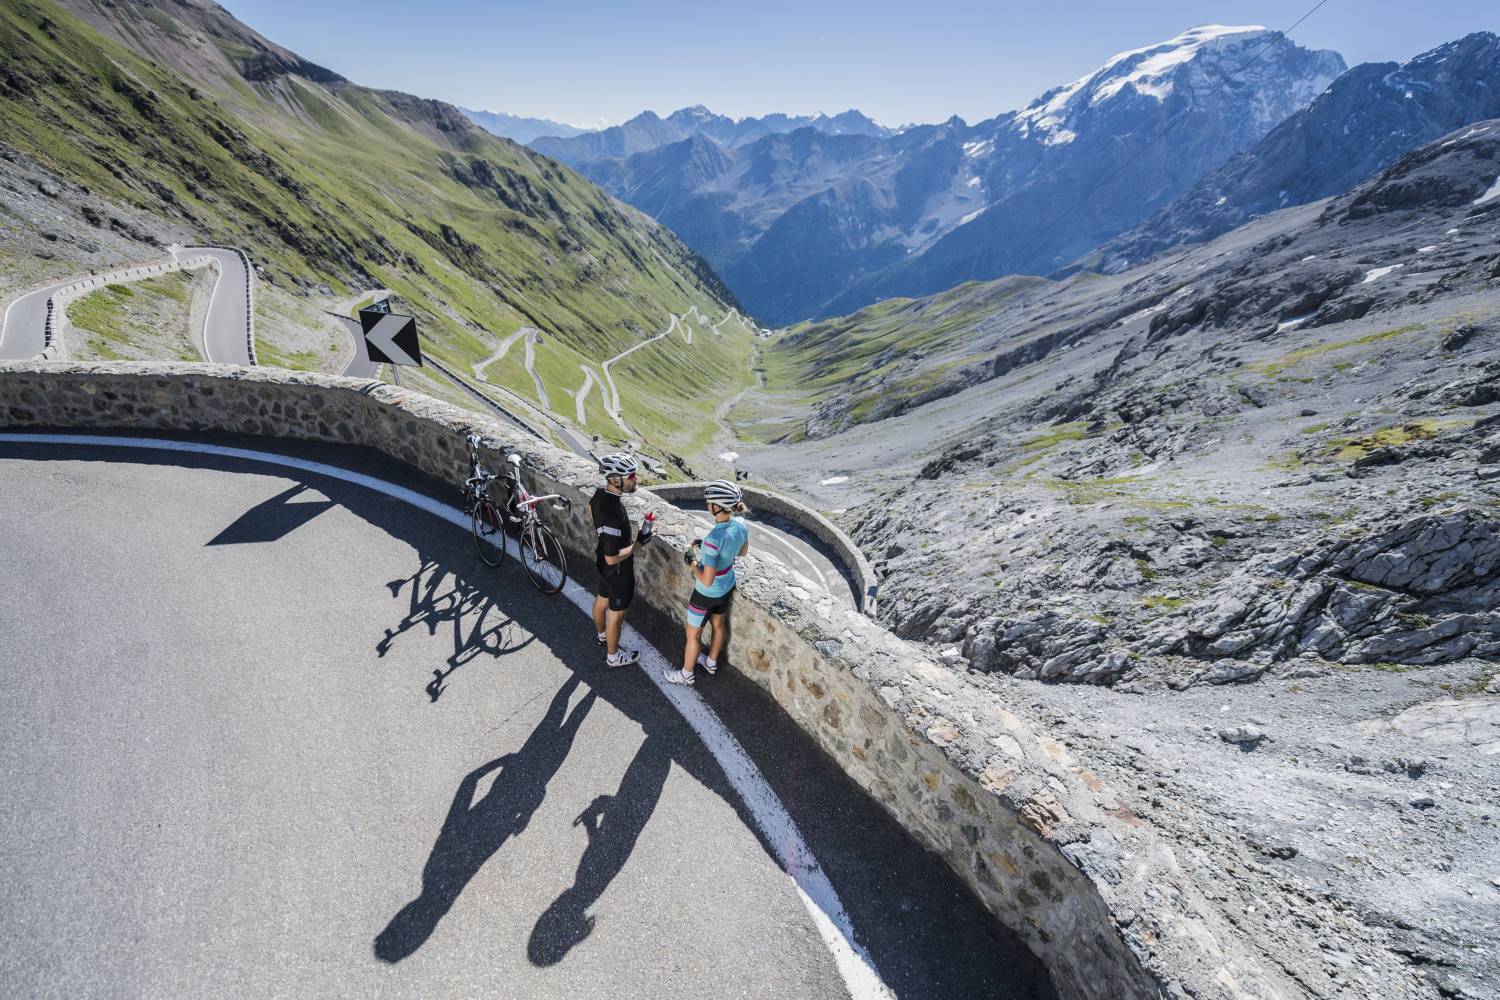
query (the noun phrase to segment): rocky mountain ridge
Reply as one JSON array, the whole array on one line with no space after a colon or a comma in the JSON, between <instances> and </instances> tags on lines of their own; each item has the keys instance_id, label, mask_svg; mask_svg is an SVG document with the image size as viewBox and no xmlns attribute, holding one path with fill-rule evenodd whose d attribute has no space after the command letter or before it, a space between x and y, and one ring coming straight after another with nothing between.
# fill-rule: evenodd
<instances>
[{"instance_id":1,"label":"rocky mountain ridge","mask_svg":"<svg viewBox=\"0 0 1500 1000\"><path fill-rule=\"evenodd\" d=\"M1261 214L1338 194L1390 165L1401 155L1466 124L1500 116L1500 38L1490 32L1478 32L1427 51L1404 64L1378 63L1358 65L1334 82L1322 95L1272 130L1262 141L1208 174L1166 208L1136 228L1113 239L1087 258L1086 266L1109 271L1120 271L1174 245L1213 238Z\"/></svg>"},{"instance_id":2,"label":"rocky mountain ridge","mask_svg":"<svg viewBox=\"0 0 1500 1000\"><path fill-rule=\"evenodd\" d=\"M851 381L835 374L839 388L807 422L821 430L741 459L767 468L802 454L857 458L862 434L905 443L914 482L844 515L883 573L881 614L899 634L958 644L972 668L1045 678L1113 681L1143 673L1183 684L1242 679L1305 651L1351 663L1454 660L1495 648L1489 633L1490 577L1454 576L1452 554L1490 566L1484 517L1461 505L1443 520L1432 513L1460 500L1489 504L1500 398L1490 335L1499 301L1500 125L1493 121L1466 128L1409 154L1376 178L1331 201L1280 213L1216 241L1107 281L1078 275L1064 283L1010 279L948 339L904 357L898 351ZM841 345L860 343L857 329L809 343L807 333L786 335L763 351L768 369L787 350L805 370L840 360ZM993 534L955 551L935 544L954 515L953 489L994 516ZM1317 515L1337 495L1338 524L1359 524L1360 546L1338 544ZM951 444L932 453L906 427L943 426ZM1410 580L1393 583L1380 574L1392 548L1404 551ZM959 567L976 558L1007 583L993 589ZM900 387L925 370L924 392L892 408ZM1420 572L1426 544L1449 555ZM966 413L968 424L949 428L938 418L952 410ZM1154 582L1170 576L1174 587L1143 604ZM821 505L835 502L828 492L803 481ZM1046 609L1060 601L1075 609L1072 620ZM908 315L906 342L923 340Z\"/></svg>"},{"instance_id":3,"label":"rocky mountain ridge","mask_svg":"<svg viewBox=\"0 0 1500 1000\"><path fill-rule=\"evenodd\" d=\"M1345 67L1337 53L1308 51L1264 29L1205 26L1155 45L1119 54L1087 76L1045 94L1027 108L972 125L958 118L888 134L865 128L726 138L692 119L676 123L651 116L632 128L533 147L567 160L617 196L665 222L708 258L750 310L770 325L853 310L883 297L931 293L966 280L1019 272L1047 273L1142 220L1319 94ZM1058 212L1087 196L1088 208L1059 221ZM1150 138L1173 122L1173 140L1150 147Z\"/></svg>"},{"instance_id":4,"label":"rocky mountain ridge","mask_svg":"<svg viewBox=\"0 0 1500 1000\"><path fill-rule=\"evenodd\" d=\"M856 110L850 109L832 116L820 112L815 115L789 115L780 113L736 119L713 112L702 104L676 110L663 118L649 109L622 124L570 137L539 137L528 144L536 150L577 168L601 159L619 159L697 137L708 139L726 149L734 149L770 135L784 134L807 128L824 135L847 135L886 136L894 133Z\"/></svg>"}]
</instances>

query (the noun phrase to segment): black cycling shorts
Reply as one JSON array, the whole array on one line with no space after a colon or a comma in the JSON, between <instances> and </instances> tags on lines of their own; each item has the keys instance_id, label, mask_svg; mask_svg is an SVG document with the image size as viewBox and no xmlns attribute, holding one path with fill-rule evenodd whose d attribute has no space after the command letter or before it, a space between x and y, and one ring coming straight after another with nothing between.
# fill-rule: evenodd
<instances>
[{"instance_id":1,"label":"black cycling shorts","mask_svg":"<svg viewBox=\"0 0 1500 1000\"><path fill-rule=\"evenodd\" d=\"M611 567L600 560L596 560L600 582L597 595L608 600L608 610L622 612L629 607L633 599L635 583L633 559Z\"/></svg>"},{"instance_id":2,"label":"black cycling shorts","mask_svg":"<svg viewBox=\"0 0 1500 1000\"><path fill-rule=\"evenodd\" d=\"M707 617L728 613L734 594L734 587L719 597L708 596L696 590L691 594L687 610L687 621L694 627L701 627Z\"/></svg>"}]
</instances>

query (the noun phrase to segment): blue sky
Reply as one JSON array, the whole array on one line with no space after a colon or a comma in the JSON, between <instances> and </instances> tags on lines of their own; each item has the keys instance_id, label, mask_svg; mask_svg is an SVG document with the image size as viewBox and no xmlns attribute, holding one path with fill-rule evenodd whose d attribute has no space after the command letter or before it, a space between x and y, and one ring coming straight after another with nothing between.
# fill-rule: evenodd
<instances>
[{"instance_id":1,"label":"blue sky","mask_svg":"<svg viewBox=\"0 0 1500 1000\"><path fill-rule=\"evenodd\" d=\"M664 113L696 102L733 116L860 109L886 124L938 121L955 113L972 122L1021 106L1047 88L1083 75L1115 52L1165 39L1196 23L1259 24L1282 30L1298 20L1317 0L1242 2L1124 2L1117 0L982 3L971 0L758 1L752 4L578 0L566 5L533 2L434 0L220 0L235 15L269 38L362 84L400 90L468 106L583 124L617 123L646 108ZM1339 50L1348 63L1403 59L1474 30L1500 31L1500 3L1490 0L1330 0L1291 35L1301 45Z\"/></svg>"}]
</instances>

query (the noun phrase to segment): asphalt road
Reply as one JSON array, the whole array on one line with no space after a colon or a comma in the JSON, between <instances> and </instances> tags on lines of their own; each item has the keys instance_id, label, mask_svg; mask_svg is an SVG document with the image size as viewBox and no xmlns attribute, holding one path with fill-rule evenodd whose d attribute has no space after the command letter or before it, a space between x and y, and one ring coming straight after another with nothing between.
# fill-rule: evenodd
<instances>
[{"instance_id":1,"label":"asphalt road","mask_svg":"<svg viewBox=\"0 0 1500 1000\"><path fill-rule=\"evenodd\" d=\"M381 364L373 361L369 357L362 327L358 320L344 315L333 316L343 327L350 336L353 343L353 354L340 374L351 377L378 380Z\"/></svg>"},{"instance_id":2,"label":"asphalt road","mask_svg":"<svg viewBox=\"0 0 1500 1000\"><path fill-rule=\"evenodd\" d=\"M253 310L248 296L250 277L244 261L236 251L209 247L185 247L172 251L178 259L205 256L214 258L219 263L219 276L212 294L202 333L205 358L211 362L245 365L253 364L247 334L249 317Z\"/></svg>"},{"instance_id":3,"label":"asphalt road","mask_svg":"<svg viewBox=\"0 0 1500 1000\"><path fill-rule=\"evenodd\" d=\"M786 833L757 833L767 806L740 798L734 765L691 718L718 713L816 858L889 996L1048 996L1035 962L967 896L946 868L915 845L732 667L669 699L641 670L605 671L587 619L563 597L537 595L511 560L496 572L479 564L465 531L390 495L323 475L217 456L7 441L0 434L0 552L11 598L0 603L0 853L0 962L9 995L33 997L843 997L850 991L816 918L778 862ZM448 500L453 490L370 458L357 469ZM347 466L362 461L346 449L300 448L303 457Z\"/></svg>"},{"instance_id":4,"label":"asphalt road","mask_svg":"<svg viewBox=\"0 0 1500 1000\"><path fill-rule=\"evenodd\" d=\"M25 360L35 357L45 349L45 324L47 312L47 300L56 292L77 280L78 275L18 297L10 303L0 320L0 360Z\"/></svg>"}]
</instances>

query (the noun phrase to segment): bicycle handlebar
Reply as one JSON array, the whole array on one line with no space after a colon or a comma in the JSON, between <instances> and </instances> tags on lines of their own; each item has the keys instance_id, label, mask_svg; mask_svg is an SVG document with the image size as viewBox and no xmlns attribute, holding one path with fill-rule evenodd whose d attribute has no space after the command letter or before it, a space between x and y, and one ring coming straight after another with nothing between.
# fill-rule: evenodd
<instances>
[{"instance_id":1,"label":"bicycle handlebar","mask_svg":"<svg viewBox=\"0 0 1500 1000\"><path fill-rule=\"evenodd\" d=\"M554 503L554 507L561 509L571 509L571 500L558 494L544 495L546 496L530 497L522 501L518 501L515 505L517 508L526 507L533 507L537 504L543 501L560 501L560 503Z\"/></svg>"}]
</instances>

